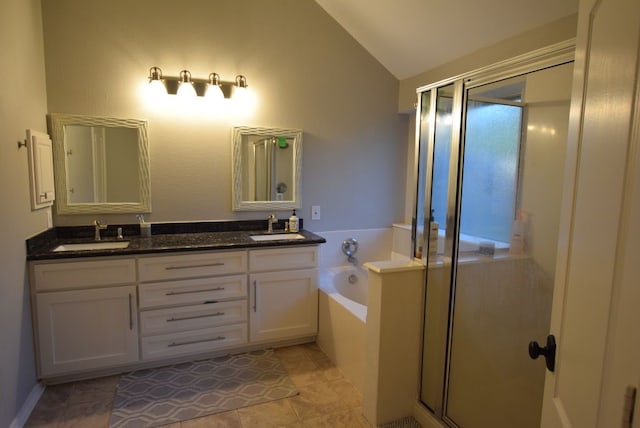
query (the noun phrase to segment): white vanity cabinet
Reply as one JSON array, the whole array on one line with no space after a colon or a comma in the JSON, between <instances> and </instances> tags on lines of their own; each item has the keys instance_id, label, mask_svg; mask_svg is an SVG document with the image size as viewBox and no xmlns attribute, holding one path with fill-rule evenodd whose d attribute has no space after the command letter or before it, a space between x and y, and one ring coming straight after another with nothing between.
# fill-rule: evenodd
<instances>
[{"instance_id":1,"label":"white vanity cabinet","mask_svg":"<svg viewBox=\"0 0 640 428\"><path fill-rule=\"evenodd\" d=\"M110 259L89 261L35 263L31 265L32 299L36 324L36 345L38 349L38 364L40 377L44 378L76 373L129 364L138 361L138 334L135 259Z\"/></svg>"},{"instance_id":2,"label":"white vanity cabinet","mask_svg":"<svg viewBox=\"0 0 640 428\"><path fill-rule=\"evenodd\" d=\"M138 259L139 279L141 348L143 361L222 350L247 344L247 250L235 251L208 252L146 257Z\"/></svg>"},{"instance_id":3,"label":"white vanity cabinet","mask_svg":"<svg viewBox=\"0 0 640 428\"><path fill-rule=\"evenodd\" d=\"M317 264L318 250L316 246L294 247L249 250L249 282L251 290L250 309L250 343L257 343L293 339L313 336L317 335L318 293L318 277Z\"/></svg>"},{"instance_id":4,"label":"white vanity cabinet","mask_svg":"<svg viewBox=\"0 0 640 428\"><path fill-rule=\"evenodd\" d=\"M317 335L318 275L317 268L318 246L305 246L183 252L90 258L30 261L31 292L38 362L39 379L58 380L150 367L228 352L235 352L308 339Z\"/></svg>"}]
</instances>

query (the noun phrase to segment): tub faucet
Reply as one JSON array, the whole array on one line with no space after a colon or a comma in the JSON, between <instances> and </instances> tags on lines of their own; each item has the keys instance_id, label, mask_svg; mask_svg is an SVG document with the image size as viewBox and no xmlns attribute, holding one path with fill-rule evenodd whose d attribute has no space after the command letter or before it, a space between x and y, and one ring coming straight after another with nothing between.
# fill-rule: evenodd
<instances>
[{"instance_id":1,"label":"tub faucet","mask_svg":"<svg viewBox=\"0 0 640 428\"><path fill-rule=\"evenodd\" d=\"M267 221L268 225L267 233L273 233L273 224L278 222L276 221L278 221L275 215L274 214L270 214L268 217Z\"/></svg>"},{"instance_id":2,"label":"tub faucet","mask_svg":"<svg viewBox=\"0 0 640 428\"><path fill-rule=\"evenodd\" d=\"M103 224L101 224L99 220L94 220L94 240L96 241L101 241L100 230L106 230L108 226L109 225Z\"/></svg>"},{"instance_id":3,"label":"tub faucet","mask_svg":"<svg viewBox=\"0 0 640 428\"><path fill-rule=\"evenodd\" d=\"M357 267L358 261L354 255L358 252L359 245L358 241L354 238L350 238L343 241L342 246L342 252L348 257L348 262Z\"/></svg>"}]
</instances>

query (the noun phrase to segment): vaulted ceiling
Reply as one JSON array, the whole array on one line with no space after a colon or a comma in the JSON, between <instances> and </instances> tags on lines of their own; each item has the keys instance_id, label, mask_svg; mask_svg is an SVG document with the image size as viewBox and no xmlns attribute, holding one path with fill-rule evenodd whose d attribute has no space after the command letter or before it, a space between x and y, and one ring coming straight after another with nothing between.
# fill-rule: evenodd
<instances>
[{"instance_id":1,"label":"vaulted ceiling","mask_svg":"<svg viewBox=\"0 0 640 428\"><path fill-rule=\"evenodd\" d=\"M578 0L363 0L317 0L315 1L399 80L414 76L430 69L508 38L577 12Z\"/></svg>"}]
</instances>

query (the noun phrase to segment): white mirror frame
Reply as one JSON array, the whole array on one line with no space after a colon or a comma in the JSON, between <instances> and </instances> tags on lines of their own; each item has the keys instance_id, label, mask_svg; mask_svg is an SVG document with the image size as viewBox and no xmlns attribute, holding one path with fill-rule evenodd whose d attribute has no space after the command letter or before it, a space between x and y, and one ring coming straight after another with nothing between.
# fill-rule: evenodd
<instances>
[{"instance_id":1,"label":"white mirror frame","mask_svg":"<svg viewBox=\"0 0 640 428\"><path fill-rule=\"evenodd\" d=\"M302 130L293 129L239 126L232 129L232 202L234 211L261 211L280 210L299 209L301 205L302 148ZM283 137L289 139L293 139L293 184L293 200L275 201L251 201L243 200L243 181L246 177L242 170L243 161L242 156L242 146L243 136L248 135L270 137Z\"/></svg>"},{"instance_id":2,"label":"white mirror frame","mask_svg":"<svg viewBox=\"0 0 640 428\"><path fill-rule=\"evenodd\" d=\"M151 212L148 142L147 122L143 120L63 114L55 113L50 115L50 123L53 143L55 184L56 192L56 213L61 215L76 214L144 213ZM64 139L65 133L64 127L68 125L114 127L132 128L137 130L138 140L138 175L140 202L86 203L70 204L68 199L67 186L67 171Z\"/></svg>"}]
</instances>

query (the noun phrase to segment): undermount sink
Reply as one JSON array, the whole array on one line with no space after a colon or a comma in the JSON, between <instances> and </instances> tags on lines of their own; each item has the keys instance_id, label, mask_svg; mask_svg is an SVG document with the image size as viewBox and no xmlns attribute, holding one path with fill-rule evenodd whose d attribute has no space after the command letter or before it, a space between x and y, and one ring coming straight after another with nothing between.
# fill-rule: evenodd
<instances>
[{"instance_id":1,"label":"undermount sink","mask_svg":"<svg viewBox=\"0 0 640 428\"><path fill-rule=\"evenodd\" d=\"M120 241L116 242L110 241L107 242L97 242L81 243L63 244L56 247L52 252L77 251L106 250L111 249L123 249L129 247L129 241Z\"/></svg>"},{"instance_id":2,"label":"undermount sink","mask_svg":"<svg viewBox=\"0 0 640 428\"><path fill-rule=\"evenodd\" d=\"M250 238L255 241L269 241L290 240L297 240L306 238L303 235L295 233L277 233L275 234L271 234L251 235Z\"/></svg>"}]
</instances>

